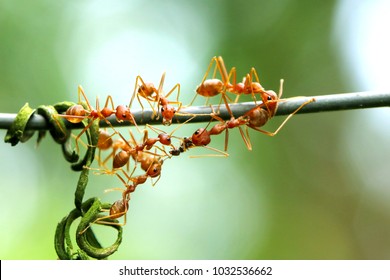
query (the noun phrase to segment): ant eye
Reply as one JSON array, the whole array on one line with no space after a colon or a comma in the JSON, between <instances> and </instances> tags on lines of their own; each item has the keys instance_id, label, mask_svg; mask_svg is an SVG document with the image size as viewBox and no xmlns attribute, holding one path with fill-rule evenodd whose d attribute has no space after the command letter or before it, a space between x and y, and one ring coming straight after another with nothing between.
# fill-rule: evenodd
<instances>
[{"instance_id":1,"label":"ant eye","mask_svg":"<svg viewBox=\"0 0 390 280\"><path fill-rule=\"evenodd\" d=\"M268 101L271 101L272 99L271 95L270 97L269 95L267 98Z\"/></svg>"},{"instance_id":2,"label":"ant eye","mask_svg":"<svg viewBox=\"0 0 390 280\"><path fill-rule=\"evenodd\" d=\"M123 116L121 117L126 118L126 114L125 113L121 115Z\"/></svg>"},{"instance_id":3,"label":"ant eye","mask_svg":"<svg viewBox=\"0 0 390 280\"><path fill-rule=\"evenodd\" d=\"M199 130L196 130L194 134L197 135L200 133Z\"/></svg>"},{"instance_id":4,"label":"ant eye","mask_svg":"<svg viewBox=\"0 0 390 280\"><path fill-rule=\"evenodd\" d=\"M161 111L162 112L164 112L164 108L162 106Z\"/></svg>"}]
</instances>

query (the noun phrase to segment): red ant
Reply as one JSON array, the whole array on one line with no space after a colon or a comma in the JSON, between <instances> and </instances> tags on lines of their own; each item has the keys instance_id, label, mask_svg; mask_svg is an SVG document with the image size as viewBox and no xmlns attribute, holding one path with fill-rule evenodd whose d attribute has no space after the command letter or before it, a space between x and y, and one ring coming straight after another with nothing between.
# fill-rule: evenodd
<instances>
[{"instance_id":1,"label":"red ant","mask_svg":"<svg viewBox=\"0 0 390 280\"><path fill-rule=\"evenodd\" d=\"M122 140L120 149L122 150L117 153L111 153L111 156L113 156L113 170L108 172L112 174L117 170L128 164L131 156L135 162L141 164L141 168L146 172L147 176L154 178L158 177L157 181L153 182L154 186L160 178L161 174L161 168L164 161L162 158L163 156L156 153L150 152L144 149L151 149L154 144L158 141L167 145L170 145L170 140L169 135L162 135L161 137L150 140L147 136L147 132L148 131L144 130L144 139L142 143L137 143L134 136L131 131L129 131L131 138L131 143L124 138L120 132L114 131L119 135ZM162 148L156 147L164 152L166 156L168 156Z\"/></svg>"},{"instance_id":2,"label":"red ant","mask_svg":"<svg viewBox=\"0 0 390 280\"><path fill-rule=\"evenodd\" d=\"M69 107L63 115L58 115L63 117L72 123L78 123L82 122L86 118L92 119L91 120L88 125L86 125L82 131L76 136L76 148L78 151L78 141L82 134L86 132L92 124L94 120L105 120L107 124L111 126L111 123L106 119L110 116L114 114L116 115L118 121L123 121L128 120L138 128L138 127L132 114L131 113L129 108L123 105L117 106L115 110L112 98L110 95L106 98L105 106L100 110L98 97L96 100L96 109L93 109L82 87L79 84L78 89L78 104ZM87 110L81 104L81 96L83 97L86 103ZM111 108L107 107L111 104Z\"/></svg>"},{"instance_id":3,"label":"red ant","mask_svg":"<svg viewBox=\"0 0 390 280\"><path fill-rule=\"evenodd\" d=\"M108 174L113 175L124 166L129 164L130 156L137 162L141 162L141 168L147 172L146 174L152 178L160 176L161 170L162 160L157 160L156 157L161 157L160 155L147 151L143 152L143 147L139 144L133 147L126 141L121 134L121 137L111 142L113 150L104 160L101 160L100 154L98 159L99 165L104 168L103 172L96 174ZM106 166L106 162L111 158L113 158L112 170L109 170ZM106 137L112 137L103 134L102 139ZM120 149L118 153L115 152Z\"/></svg>"},{"instance_id":4,"label":"red ant","mask_svg":"<svg viewBox=\"0 0 390 280\"><path fill-rule=\"evenodd\" d=\"M200 85L196 89L197 94L195 95L193 99L188 106L192 105L198 95L206 97L206 104L208 104L209 98L221 94L223 100L230 115L233 116L233 115L228 104L228 95L227 97L226 92L228 81L228 75L222 60L222 64L217 57L213 57L210 62L205 74ZM215 61L215 66L212 77L211 79L207 79L212 66ZM215 78L218 69L222 80Z\"/></svg>"},{"instance_id":5,"label":"red ant","mask_svg":"<svg viewBox=\"0 0 390 280\"><path fill-rule=\"evenodd\" d=\"M209 66L201 83L196 90L197 94L201 95L208 98L221 94L228 111L231 116L233 116L232 112L228 106L228 99L231 100L225 93L228 92L238 95L237 96L234 102L237 103L240 95L243 94L251 94L255 102L256 102L255 94L260 94L264 93L264 89L260 84L257 72L255 68L251 68L251 72L244 77L242 82L237 83L236 78L236 69L234 66L230 71L228 75L222 56L218 56L211 59ZM214 62L215 66L213 74L212 79L207 79L207 77ZM221 76L221 80L215 78L217 69ZM196 94L194 98L190 104L192 104L197 96ZM229 83L231 78L233 78L233 83Z\"/></svg>"},{"instance_id":6,"label":"red ant","mask_svg":"<svg viewBox=\"0 0 390 280\"><path fill-rule=\"evenodd\" d=\"M228 75L226 69L223 59L220 55L216 60L225 76L225 78L227 74L227 76L225 83L225 90L229 92L237 95L236 99L235 99L234 103L237 103L239 98L242 94L251 94L254 101L256 102L255 94L259 94L262 95L265 91L265 90L260 83L258 75L256 70L253 66L249 73L243 78L242 82L237 83L237 79L236 68L233 66ZM233 78L233 83L229 83L231 78ZM252 80L255 79L255 81Z\"/></svg>"},{"instance_id":7,"label":"red ant","mask_svg":"<svg viewBox=\"0 0 390 280\"><path fill-rule=\"evenodd\" d=\"M227 157L228 155L227 153L212 147L207 146L211 141L211 135L219 134L225 129L220 124L216 124L214 127L207 131L207 126L204 128L199 128L193 133L191 137L185 137L181 139L181 143L179 148L170 149L169 153L173 156L178 156L182 153L192 148L199 147L203 147L216 152L220 153L220 155L214 154L210 155L192 156L192 157L215 156L220 156ZM211 120L209 123L210 124Z\"/></svg>"},{"instance_id":8,"label":"red ant","mask_svg":"<svg viewBox=\"0 0 390 280\"><path fill-rule=\"evenodd\" d=\"M153 111L153 116L151 117L157 116L158 120L158 113L161 105L161 114L163 119L162 121L164 125L170 125L174 116L178 114L182 105L183 104L179 101L180 89L180 84L178 83L166 94L163 93L163 87L165 79L165 71L161 78L158 88L155 88L154 83L145 83L141 77L142 76L137 76L136 79L134 91L131 99L129 107L131 108L131 106L135 96L136 96L143 110L144 109L140 97L145 98L151 107ZM177 92L176 101L169 101L168 98L177 88ZM152 102L157 103L157 113L156 111L151 103ZM169 104L177 104L179 105L177 110ZM138 85L140 81L141 85Z\"/></svg>"},{"instance_id":9,"label":"red ant","mask_svg":"<svg viewBox=\"0 0 390 280\"><path fill-rule=\"evenodd\" d=\"M232 116L230 120L226 121L216 115L212 117L221 122L216 124L209 130L207 130L207 126L204 128L200 128L195 131L190 138L184 139L180 149L185 150L192 147L200 147L202 146L211 149L220 153L224 156L228 156L228 154L226 153L228 145L228 136L229 138L228 130L233 128L238 127L241 135L249 151L252 149L251 143L250 143L248 131L246 131L246 135L240 126L248 124L248 118L244 117L234 118ZM224 152L207 146L211 141L211 136L220 134L225 131L225 145ZM172 152L175 153L175 151Z\"/></svg>"},{"instance_id":10,"label":"red ant","mask_svg":"<svg viewBox=\"0 0 390 280\"><path fill-rule=\"evenodd\" d=\"M105 130L99 129L99 133L98 140L96 147L98 148L99 152L98 158L99 164L99 166L103 164L101 161L101 151L110 149L114 144L114 142L111 135Z\"/></svg>"},{"instance_id":11,"label":"red ant","mask_svg":"<svg viewBox=\"0 0 390 280\"><path fill-rule=\"evenodd\" d=\"M117 176L125 186L125 189L120 189L122 192L122 198L114 202L111 206L109 210L109 215L102 217L96 219L93 223L100 224L114 225L123 226L126 224L126 218L129 207L130 194L134 192L137 186L145 182L148 176L142 175L133 178L124 173L128 180L127 183L118 173ZM110 219L116 219L121 217L124 216L124 220L122 224L112 221L104 221ZM78 234L83 234L91 225L92 223L85 228ZM119 190L116 188L107 190L105 191ZM128 181L133 181L133 184L129 184Z\"/></svg>"},{"instance_id":12,"label":"red ant","mask_svg":"<svg viewBox=\"0 0 390 280\"><path fill-rule=\"evenodd\" d=\"M176 156L192 147L199 146L207 146L211 141L211 135L217 135L225 131L225 152L227 151L228 143L228 130L237 127L239 128L242 137L248 149L251 150L252 148L249 135L247 128L248 127L270 136L275 136L291 117L307 104L315 101L314 97L300 105L294 112L290 114L274 132L268 132L259 128L263 126L274 116L277 110L278 104L281 100L283 85L283 79L280 82L279 96L272 90L263 91L261 95L263 102L250 110L242 116L236 118L232 116L230 120L225 121L218 116L213 112L212 117L220 122L216 124L208 131L207 127L198 129L190 138L184 138L179 149L174 149L169 152L173 155ZM243 124L246 126L245 134L242 128Z\"/></svg>"},{"instance_id":13,"label":"red ant","mask_svg":"<svg viewBox=\"0 0 390 280\"><path fill-rule=\"evenodd\" d=\"M222 133L225 129L226 133L225 140L225 151L227 151L228 141L228 129L239 127L241 135L249 151L252 150L248 130L244 135L241 126L244 125L258 131L270 136L275 136L291 117L297 113L300 109L309 103L314 102L314 98L307 101L302 104L284 120L274 132L268 132L259 128L263 126L275 115L278 107L278 103L282 101L283 84L284 80L281 78L280 83L279 96L273 90L261 90L261 96L263 103L254 107L242 116L235 118L232 115L231 120L225 121L213 113L213 117L221 122L215 125L208 131L205 129L200 129L192 136L191 140L196 146L198 141L200 145L209 142L210 135L214 135Z\"/></svg>"},{"instance_id":14,"label":"red ant","mask_svg":"<svg viewBox=\"0 0 390 280\"><path fill-rule=\"evenodd\" d=\"M270 90L265 91L261 94L263 102L248 111L243 117L247 117L248 121L247 126L255 130L265 134L269 136L275 136L291 117L297 113L300 109L311 102L315 102L315 98L312 98L303 103L283 121L275 131L271 132L260 129L260 127L264 126L275 114L277 110L279 102L284 101L281 99L283 88L283 84L284 80L282 78L280 81L279 96L274 91Z\"/></svg>"},{"instance_id":15,"label":"red ant","mask_svg":"<svg viewBox=\"0 0 390 280\"><path fill-rule=\"evenodd\" d=\"M123 144L121 147L121 151L116 154L112 152L113 160L113 169L117 169L122 167L128 163L131 156L137 162L141 162L141 168L143 168L151 177L155 177L159 175L158 171L159 167L161 169L162 159L156 161L156 157L161 158L162 156L155 153L148 152L153 148L158 141L164 146L169 146L175 149L172 143L172 137L178 138L174 136L173 137L173 133L186 123L192 120L195 117L193 116L178 126L168 134L162 130L153 127L147 124L147 127L158 133L157 137L148 138L148 130L145 129L143 132L144 133L142 143L137 143L136 139L131 131L129 131L131 139L131 144L118 132L114 132L119 134ZM165 155L169 157L165 152L165 150L159 147L155 147L162 151Z\"/></svg>"}]
</instances>

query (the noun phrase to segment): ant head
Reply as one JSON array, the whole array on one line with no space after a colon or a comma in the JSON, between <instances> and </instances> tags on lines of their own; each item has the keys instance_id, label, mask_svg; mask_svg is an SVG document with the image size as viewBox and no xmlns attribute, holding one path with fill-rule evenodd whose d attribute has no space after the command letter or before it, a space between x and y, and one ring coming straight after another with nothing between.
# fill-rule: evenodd
<instances>
[{"instance_id":1,"label":"ant head","mask_svg":"<svg viewBox=\"0 0 390 280\"><path fill-rule=\"evenodd\" d=\"M120 105L116 107L115 113L116 117L119 122L125 121L125 120L129 121L134 124L135 124L135 121L129 107L124 105Z\"/></svg>"},{"instance_id":2,"label":"ant head","mask_svg":"<svg viewBox=\"0 0 390 280\"><path fill-rule=\"evenodd\" d=\"M278 100L278 96L275 92L271 90L266 90L268 91L263 91L263 93L261 95L262 99L264 103L271 101L275 101Z\"/></svg>"},{"instance_id":3,"label":"ant head","mask_svg":"<svg viewBox=\"0 0 390 280\"><path fill-rule=\"evenodd\" d=\"M163 119L163 125L171 125L172 121L173 118L176 112L176 109L174 107L167 105L165 105L161 107L161 112Z\"/></svg>"},{"instance_id":4,"label":"ant head","mask_svg":"<svg viewBox=\"0 0 390 280\"><path fill-rule=\"evenodd\" d=\"M115 114L117 118L119 121L123 121L128 119L128 115L130 114L130 110L127 106L123 105L118 105L115 111Z\"/></svg>"},{"instance_id":5,"label":"ant head","mask_svg":"<svg viewBox=\"0 0 390 280\"><path fill-rule=\"evenodd\" d=\"M177 148L173 148L168 152L173 156L178 156L182 153L189 149L189 148L193 146L192 142L188 139L189 138L184 137L181 142L180 146Z\"/></svg>"},{"instance_id":6,"label":"ant head","mask_svg":"<svg viewBox=\"0 0 390 280\"><path fill-rule=\"evenodd\" d=\"M271 116L275 116L274 115L276 111L279 99L279 97L275 92L271 90L266 90L268 91L264 91L261 96L262 96L262 100Z\"/></svg>"},{"instance_id":7,"label":"ant head","mask_svg":"<svg viewBox=\"0 0 390 280\"><path fill-rule=\"evenodd\" d=\"M209 135L208 131L204 128L200 128L194 132L191 138L192 143L196 146L204 146L208 145L211 141L210 135Z\"/></svg>"},{"instance_id":8,"label":"ant head","mask_svg":"<svg viewBox=\"0 0 390 280\"><path fill-rule=\"evenodd\" d=\"M178 150L181 152L183 152L189 149L190 148L195 146L192 141L191 138L190 136L190 138L184 137L181 141L181 142L180 146Z\"/></svg>"},{"instance_id":9,"label":"ant head","mask_svg":"<svg viewBox=\"0 0 390 280\"><path fill-rule=\"evenodd\" d=\"M171 145L171 136L167 134L163 133L160 133L158 136L160 143L164 145Z\"/></svg>"},{"instance_id":10,"label":"ant head","mask_svg":"<svg viewBox=\"0 0 390 280\"><path fill-rule=\"evenodd\" d=\"M146 174L152 178L159 176L161 174L161 170L162 162L156 162L152 164L151 164L146 173L148 173Z\"/></svg>"},{"instance_id":11,"label":"ant head","mask_svg":"<svg viewBox=\"0 0 390 280\"><path fill-rule=\"evenodd\" d=\"M178 156L180 155L182 151L181 148L176 149L176 148L174 149L172 149L168 152L173 156Z\"/></svg>"}]
</instances>

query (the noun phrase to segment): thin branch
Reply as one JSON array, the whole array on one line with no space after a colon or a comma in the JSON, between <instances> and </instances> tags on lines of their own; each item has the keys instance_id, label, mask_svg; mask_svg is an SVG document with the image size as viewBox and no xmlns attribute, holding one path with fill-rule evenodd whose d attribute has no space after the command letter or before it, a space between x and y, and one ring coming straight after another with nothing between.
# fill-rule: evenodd
<instances>
[{"instance_id":1,"label":"thin branch","mask_svg":"<svg viewBox=\"0 0 390 280\"><path fill-rule=\"evenodd\" d=\"M381 107L390 107L390 92L359 92L355 93L336 94L305 97L295 97L281 100L278 105L276 116L289 115L295 110L304 102L315 97L315 102L309 103L296 113L308 113L357 109ZM209 122L211 117L206 115L212 113L211 106L193 106L180 109L181 115L176 116L176 122L181 123L187 120L193 115L198 115L189 122ZM158 119L152 118L153 112L151 109L137 110L132 112L138 125L149 124L162 124L161 115ZM32 130L43 130L48 129L47 123L43 117L35 113L29 121L27 125L27 129ZM230 104L231 110L236 117L243 115L255 106L254 102L243 102L245 103ZM16 114L0 113L0 129L8 129L15 119ZM113 115L108 119L113 126L128 126L130 122L118 122ZM230 116L225 107L222 105L219 112L222 119L229 120ZM69 128L81 128L81 125L68 123ZM104 127L108 125L104 120L99 124ZM218 106L214 104L214 110L218 111Z\"/></svg>"}]
</instances>

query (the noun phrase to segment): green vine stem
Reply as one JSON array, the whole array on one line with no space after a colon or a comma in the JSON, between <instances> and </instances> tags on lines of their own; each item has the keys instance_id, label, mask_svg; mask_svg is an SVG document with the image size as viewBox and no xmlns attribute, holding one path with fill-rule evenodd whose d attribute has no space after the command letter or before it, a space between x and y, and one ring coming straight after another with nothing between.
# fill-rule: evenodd
<instances>
[{"instance_id":1,"label":"green vine stem","mask_svg":"<svg viewBox=\"0 0 390 280\"><path fill-rule=\"evenodd\" d=\"M116 220L107 220L113 222L113 224L104 224L104 225L113 227L118 231L118 235L117 239L114 244L108 247L104 248L101 247L91 229L90 224L94 222L99 216L102 210L109 210L112 204L106 203L101 203L100 200L95 198L87 201L83 206L87 204L87 207L83 207L89 210L83 209L84 214L77 228L76 235L76 241L80 248L90 256L94 258L101 259L106 258L115 252L118 248L121 243L122 239L122 226L118 225Z\"/></svg>"},{"instance_id":2,"label":"green vine stem","mask_svg":"<svg viewBox=\"0 0 390 280\"><path fill-rule=\"evenodd\" d=\"M9 127L6 135L4 139L5 143L9 143L13 146L14 146L20 142L25 142L31 138L34 133L34 130L30 130L26 129L28 122L28 121L35 112L37 110L30 108L28 103L26 103L20 110Z\"/></svg>"},{"instance_id":3,"label":"green vine stem","mask_svg":"<svg viewBox=\"0 0 390 280\"><path fill-rule=\"evenodd\" d=\"M116 251L121 243L122 239L122 227L116 224L108 225L118 230L118 238L114 244L106 248L102 247L90 226L97 218L101 217L101 212L111 208L111 203L103 203L97 198L91 198L86 201L83 200L88 183L89 169L94 159L96 147L98 142L99 130L99 122L86 118L81 122L84 127L89 126L85 133L88 143L87 150L83 158L79 161L79 156L76 151L71 149L69 143L71 132L67 126L64 118L57 116L66 110L75 103L70 102L62 102L54 105L44 105L40 106L36 109L32 109L27 103L21 108L14 121L9 128L4 140L13 146L21 142L25 142L33 136L34 130L28 129L28 124L32 117L37 115L42 116L49 127L49 131L55 142L61 145L64 156L66 160L72 163L71 168L75 171L81 171L79 177L75 193L75 208L65 217L58 223L55 234L54 246L59 259L87 259L91 257L97 259L105 259ZM76 250L70 235L71 226L77 218L81 218L76 233L76 240L78 247ZM37 142L38 144L45 135L45 131L40 131Z\"/></svg>"},{"instance_id":4,"label":"green vine stem","mask_svg":"<svg viewBox=\"0 0 390 280\"><path fill-rule=\"evenodd\" d=\"M75 171L81 171L77 185L75 193L75 205L77 209L82 210L82 206L84 194L88 183L89 169L94 159L95 155L96 147L98 140L99 130L99 126L98 122L94 122L86 132L86 134L88 141L88 147L87 151L83 160L78 163L72 165L72 169Z\"/></svg>"},{"instance_id":5,"label":"green vine stem","mask_svg":"<svg viewBox=\"0 0 390 280\"><path fill-rule=\"evenodd\" d=\"M54 105L44 105L34 109L30 108L27 102L13 119L12 123L8 125L8 130L4 140L13 146L21 142L25 142L33 136L35 130L39 130L38 143L42 140L47 128L55 141L62 146L62 150L66 160L71 163L71 168L75 171L80 171L75 193L75 208L58 223L55 235L55 249L60 259L87 259L91 257L97 259L105 259L117 250L122 241L122 227L113 219L111 224L104 224L112 227L118 231L117 239L111 246L103 248L96 237L90 225L102 216L102 212L110 209L111 203L103 203L97 198L90 198L84 202L84 196L88 183L89 169L94 159L99 132L99 122L86 117L79 125L71 124L57 115L64 112L75 103L69 102L62 102ZM390 106L390 93L353 93L311 97L299 97L287 99L283 99L278 102L278 109L275 115L288 115L295 111L301 104L310 99L316 100L304 106L298 113L303 113L366 108ZM198 115L190 122L209 122L211 117L207 115L217 110L221 118L227 119L231 117L224 106L213 106L183 107L175 120L179 123L187 121L191 116ZM85 134L88 142L87 150L83 158L79 161L79 154L69 146L70 134L70 129L87 127ZM161 118L153 118L153 110L144 110L133 113L137 124L154 123L161 124ZM256 105L252 102L230 104L231 110L235 116L241 116ZM76 240L78 248L73 245L70 233L71 226L76 219L80 219L76 232ZM129 125L128 123L118 121L112 117L100 122L103 127L110 123L114 126ZM4 115L0 114L0 129L5 125L2 119Z\"/></svg>"},{"instance_id":6,"label":"green vine stem","mask_svg":"<svg viewBox=\"0 0 390 280\"><path fill-rule=\"evenodd\" d=\"M298 111L297 114L308 113L332 111L358 109L369 108L386 107L390 107L390 92L355 92L353 93L332 94L315 96L304 96L282 99L278 104L278 109L274 116L288 115L295 111L302 103L312 98L316 101L308 104ZM189 119L192 114L200 114L189 122L191 123L198 122L206 122L210 121L210 117L206 116L212 112L211 106L192 106L180 109L180 113L188 113L188 115L181 115L174 118L174 123L181 123ZM149 124L161 124L161 118L153 118L153 110L144 108L144 110L131 110L135 120L138 125ZM44 130L49 128L44 118L38 114L33 114L27 126L31 130ZM229 105L231 110L236 117L244 114L255 106L254 102L244 102ZM16 114L12 114L0 113L0 129L8 129L16 118ZM230 116L225 107L213 105L214 111L221 110L219 115L222 119L229 120ZM118 122L115 117L106 118L114 127L119 126L128 126L129 122ZM67 128L82 128L82 125L66 122ZM107 127L106 121L100 121L100 127Z\"/></svg>"},{"instance_id":7,"label":"green vine stem","mask_svg":"<svg viewBox=\"0 0 390 280\"><path fill-rule=\"evenodd\" d=\"M90 198L82 204L81 209L76 208L71 211L67 216L63 218L57 226L54 243L55 245L55 249L59 258L63 260L74 260L87 259L90 257L97 259L105 259L116 251L121 243L123 230L121 226L117 225L110 225L118 231L118 236L114 244L104 249L98 241L92 229L89 225L99 217L102 210L109 209L111 205L108 203L103 203L97 198ZM76 241L79 248L75 250L72 241L70 234L71 225L74 221L81 217L81 219L76 231ZM82 235L78 233L85 231Z\"/></svg>"}]
</instances>

